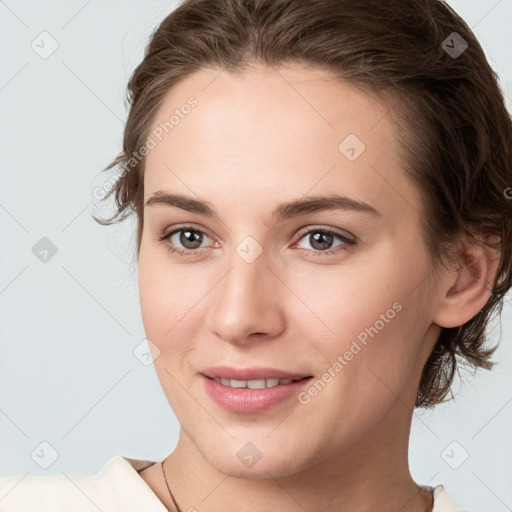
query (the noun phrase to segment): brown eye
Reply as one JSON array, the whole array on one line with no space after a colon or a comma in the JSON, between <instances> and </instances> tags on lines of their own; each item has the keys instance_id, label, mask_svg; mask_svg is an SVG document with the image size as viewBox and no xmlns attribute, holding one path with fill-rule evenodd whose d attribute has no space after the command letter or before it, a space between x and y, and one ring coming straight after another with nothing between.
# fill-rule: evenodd
<instances>
[{"instance_id":1,"label":"brown eye","mask_svg":"<svg viewBox=\"0 0 512 512\"><path fill-rule=\"evenodd\" d=\"M300 240L307 240L307 241L312 249L305 247L301 247L299 241L299 246L308 252L315 255L326 255L345 250L349 247L356 244L356 240L348 237L343 234L329 228L315 228L303 233ZM333 247L334 241L337 238L341 242Z\"/></svg>"},{"instance_id":2,"label":"brown eye","mask_svg":"<svg viewBox=\"0 0 512 512\"><path fill-rule=\"evenodd\" d=\"M321 232L317 232L313 234L310 233L309 237L309 241L312 247L316 249L321 250L329 249L333 242L334 238L332 234Z\"/></svg>"},{"instance_id":3,"label":"brown eye","mask_svg":"<svg viewBox=\"0 0 512 512\"><path fill-rule=\"evenodd\" d=\"M181 233L179 237L179 243L182 244L185 249L196 249L200 246L203 239L203 234L197 230L183 229L173 233Z\"/></svg>"},{"instance_id":4,"label":"brown eye","mask_svg":"<svg viewBox=\"0 0 512 512\"><path fill-rule=\"evenodd\" d=\"M163 234L159 235L158 239L160 243L164 243L169 252L184 256L191 256L198 255L203 251L199 250L206 246L201 246L205 239L211 240L202 230L194 228L193 226L183 226L179 229L176 229L167 234Z\"/></svg>"}]
</instances>

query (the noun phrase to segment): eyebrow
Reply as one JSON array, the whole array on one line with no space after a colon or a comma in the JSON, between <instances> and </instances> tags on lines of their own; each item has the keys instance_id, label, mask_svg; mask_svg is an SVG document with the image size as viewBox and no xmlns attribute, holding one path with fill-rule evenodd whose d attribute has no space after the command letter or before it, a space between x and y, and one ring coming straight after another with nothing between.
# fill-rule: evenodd
<instances>
[{"instance_id":1,"label":"eyebrow","mask_svg":"<svg viewBox=\"0 0 512 512\"><path fill-rule=\"evenodd\" d=\"M272 212L272 216L277 222L297 216L320 211L333 210L340 210L353 211L372 214L378 216L382 216L382 214L372 206L364 202L353 199L343 195L324 195L320 196L310 196L305 199L301 199L288 202L282 203ZM208 202L177 194L170 194L163 191L156 191L145 203L146 207L157 205L169 206L179 208L189 212L213 218L219 218L212 205Z\"/></svg>"}]
</instances>

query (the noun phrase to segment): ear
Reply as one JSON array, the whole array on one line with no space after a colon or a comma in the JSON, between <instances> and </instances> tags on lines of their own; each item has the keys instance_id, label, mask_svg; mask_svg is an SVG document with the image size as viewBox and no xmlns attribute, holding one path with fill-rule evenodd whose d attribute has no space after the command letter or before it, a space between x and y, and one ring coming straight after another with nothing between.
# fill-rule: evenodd
<instances>
[{"instance_id":1,"label":"ear","mask_svg":"<svg viewBox=\"0 0 512 512\"><path fill-rule=\"evenodd\" d=\"M476 315L485 305L490 297L496 277L500 259L500 253L481 242L464 235L462 246L458 256L458 260L446 274L441 286L441 298L432 321L441 327L451 328L462 325Z\"/></svg>"}]
</instances>

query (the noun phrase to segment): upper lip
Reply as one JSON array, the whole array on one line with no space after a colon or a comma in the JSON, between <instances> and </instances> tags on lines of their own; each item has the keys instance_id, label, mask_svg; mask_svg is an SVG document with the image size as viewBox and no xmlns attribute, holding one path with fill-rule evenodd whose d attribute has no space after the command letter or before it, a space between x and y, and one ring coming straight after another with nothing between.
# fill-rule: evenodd
<instances>
[{"instance_id":1,"label":"upper lip","mask_svg":"<svg viewBox=\"0 0 512 512\"><path fill-rule=\"evenodd\" d=\"M243 380L280 379L298 379L312 376L305 374L285 371L278 369L266 367L235 368L224 366L213 366L202 370L203 375L210 378L225 378L237 380Z\"/></svg>"}]
</instances>

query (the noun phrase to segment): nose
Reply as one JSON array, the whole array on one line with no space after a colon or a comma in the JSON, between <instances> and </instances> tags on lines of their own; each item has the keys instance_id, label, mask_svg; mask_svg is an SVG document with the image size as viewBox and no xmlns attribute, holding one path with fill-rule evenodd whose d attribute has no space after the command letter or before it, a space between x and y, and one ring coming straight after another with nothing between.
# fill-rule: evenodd
<instances>
[{"instance_id":1,"label":"nose","mask_svg":"<svg viewBox=\"0 0 512 512\"><path fill-rule=\"evenodd\" d=\"M210 301L210 306L206 319L206 326L209 331L219 338L231 344L244 345L253 342L257 339L262 340L270 339L279 336L285 328L285 317L283 304L287 301L284 292L286 288L277 276L279 272L273 269L264 251L252 262L241 257L235 250L232 255L227 264L227 269L214 287Z\"/></svg>"}]
</instances>

